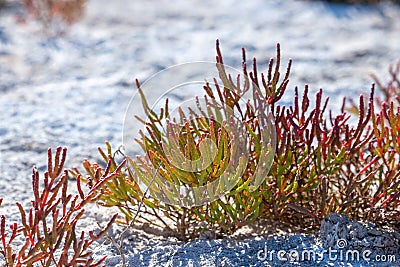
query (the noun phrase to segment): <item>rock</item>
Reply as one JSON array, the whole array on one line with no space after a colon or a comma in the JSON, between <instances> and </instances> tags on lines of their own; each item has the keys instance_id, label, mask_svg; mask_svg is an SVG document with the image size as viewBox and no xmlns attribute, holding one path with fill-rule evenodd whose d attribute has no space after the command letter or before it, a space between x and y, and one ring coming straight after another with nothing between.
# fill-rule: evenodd
<instances>
[{"instance_id":1,"label":"rock","mask_svg":"<svg viewBox=\"0 0 400 267\"><path fill-rule=\"evenodd\" d=\"M400 254L400 234L393 230L380 228L372 223L367 223L352 221L347 216L339 214L332 213L322 220L319 236L323 247L336 249L339 247L348 250L352 249L357 250L367 249L371 251L372 255L383 254Z\"/></svg>"}]
</instances>

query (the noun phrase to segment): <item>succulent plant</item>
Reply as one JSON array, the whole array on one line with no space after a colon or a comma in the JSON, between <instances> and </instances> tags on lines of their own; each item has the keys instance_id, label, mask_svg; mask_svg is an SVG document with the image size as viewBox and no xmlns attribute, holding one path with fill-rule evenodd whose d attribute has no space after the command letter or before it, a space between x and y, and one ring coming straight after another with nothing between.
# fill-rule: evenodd
<instances>
[{"instance_id":1,"label":"succulent plant","mask_svg":"<svg viewBox=\"0 0 400 267\"><path fill-rule=\"evenodd\" d=\"M280 45L277 46L277 58L270 60L266 73L259 73L256 59L252 59L252 69L248 70L245 50L242 51L243 65L243 76L233 77L224 68L221 51L217 42L217 69L220 76L203 84L205 106L198 105L198 109L180 110L177 117L170 118L168 100L159 112L152 110L148 105L138 80L137 85L147 118L137 118L144 126L145 131L139 131L136 140L145 153L135 158L126 157L130 167L118 171L119 175L108 182L107 186L100 188L98 201L101 205L118 207L125 215L126 223L144 222L167 229L182 240L199 236L202 231L214 231L216 236L233 233L238 228L262 218L272 219L293 227L298 226L306 231L318 229L322 219L332 212L343 213L355 220L388 221L394 222L399 219L399 109L393 101L399 85L397 77L400 68L391 68L393 80L387 88L378 83L384 94L386 102L376 100L373 85L369 97L361 95L357 106L353 105L358 115L347 114L345 99L338 115L326 110L329 98L323 99L322 89L317 92L314 101L310 100L308 85L300 96L299 88L295 87L293 104L288 107L279 103L288 88L291 60L283 76L280 71ZM230 176L232 184L222 184L222 188L229 188L222 197L210 198L208 203L200 205L187 205L176 198L182 194L181 188L188 188L193 200L204 196L194 188L211 185L226 173L230 166L229 160L235 152L233 145L239 141L231 136L233 125L240 132L249 155L246 162L234 166L244 172L238 177ZM188 170L176 167L175 161L198 160L202 154L213 155L206 159L209 163L204 169L203 162L197 162ZM101 181L102 166L85 161L84 166L93 181ZM99 150L113 172L118 164L110 146L107 142L107 154ZM276 138L267 149L260 144L264 144L266 129L272 130ZM264 166L261 157L268 155L263 160L271 161L271 168L260 176L258 166ZM239 123L230 125L229 116L220 111L232 110L237 116ZM248 91L253 97L243 106L240 99ZM206 139L211 139L216 147L199 145ZM350 116L358 116L358 124L349 124ZM172 134L165 138L162 129ZM80 176L79 171L75 169L74 174ZM140 183L148 187L145 191ZM198 104L203 98L197 97ZM207 195L214 196L212 190Z\"/></svg>"},{"instance_id":2,"label":"succulent plant","mask_svg":"<svg viewBox=\"0 0 400 267\"><path fill-rule=\"evenodd\" d=\"M21 204L17 203L21 218L20 222L9 223L7 229L7 220L6 215L1 215L0 224L0 235L1 245L0 252L4 258L6 266L94 266L100 266L106 257L96 261L91 257L92 253L90 249L93 243L105 234L117 217L117 213L113 216L107 226L96 235L92 230L85 234L85 231L77 232L77 224L85 212L84 206L89 202L93 202L97 197L94 193L104 183L115 177L118 173L109 173L100 181L93 184L91 189L85 196L77 179L79 195L68 194L68 171L63 169L66 157L67 149L59 147L56 152L54 162L51 149L48 150L48 170L44 174L44 178L41 182L38 171L34 166L32 177L33 200L31 209L27 210ZM16 240L23 238L22 246L14 245ZM43 182L43 187L40 191L40 183Z\"/></svg>"}]
</instances>

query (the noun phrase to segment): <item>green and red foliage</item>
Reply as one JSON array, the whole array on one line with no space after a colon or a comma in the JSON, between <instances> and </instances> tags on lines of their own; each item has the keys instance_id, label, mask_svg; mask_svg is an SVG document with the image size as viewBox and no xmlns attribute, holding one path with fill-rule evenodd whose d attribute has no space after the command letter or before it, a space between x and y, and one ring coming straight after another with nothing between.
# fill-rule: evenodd
<instances>
[{"instance_id":1,"label":"green and red foliage","mask_svg":"<svg viewBox=\"0 0 400 267\"><path fill-rule=\"evenodd\" d=\"M158 114L148 107L139 82L137 86L148 118L136 118L144 124L146 134L140 131L136 140L146 153L134 159L116 156L108 142L106 152L99 148L100 153L104 160L104 166L84 160L83 165L89 176L83 176L76 168L69 171L77 180L78 195L67 194L68 172L63 170L67 150L57 149L54 163L49 149L48 171L44 173L43 190L39 192L39 172L34 168L32 177L33 195L32 207L27 211L18 203L22 226L12 222L7 231L5 215L1 216L0 229L3 256L8 266L16 266L37 264L62 266L81 263L87 266L97 266L103 261L93 262L89 248L94 241L101 237L116 219L115 215L104 231L96 235L89 231L89 239L84 232L77 236L76 224L83 215L85 204L95 202L106 207L117 207L125 216L121 223L144 223L170 230L170 234L184 240L199 236L203 230L213 231L216 236L231 234L240 227L263 218L281 222L289 227L301 228L305 231L317 230L323 217L332 212L345 214L355 220L365 220L378 223L383 222L399 228L400 210L399 204L400 192L400 110L398 94L400 90L399 74L400 64L390 68L391 79L386 87L375 78L384 98L374 96L374 85L368 98L362 95L357 106L353 105L350 109L356 112L358 119L356 124L348 123L353 115L346 113L345 101L338 115L326 111L328 99L323 99L322 90L317 91L314 101L310 100L307 85L301 95L295 86L293 104L289 106L280 105L280 100L288 88L291 60L283 76L280 72L280 48L278 44L276 59L270 59L266 73L259 73L256 59L252 59L252 68L248 71L245 50L242 51L243 65L243 76L235 78L226 73L218 42L216 64L221 82L205 83L203 87L208 108L197 113L192 110L187 114L181 109L177 118L172 118L175 123L181 123L181 130L176 138L176 144L183 156L196 160L202 152L199 143L206 138L212 139L216 145L216 156L208 167L197 172L174 169L170 163L171 158L163 147L162 123L169 113L168 100ZM226 171L235 139L226 133L222 125L212 120L220 115L220 106L228 107L238 113L245 130L241 138L247 140L249 155L247 163L237 166L246 169L235 185L223 196L200 206L182 207L160 201L160 196L173 198L179 191L149 193L140 188L138 179L149 186L160 182L160 177L181 186L195 187L212 183ZM257 169L263 154L263 119L271 120L272 128L276 134L272 157L272 167L263 175L266 179L254 185ZM253 99L248 101L244 107L239 104L240 98L247 92L251 92ZM22 247L16 248L12 246L14 239L25 237ZM86 195L82 190L81 181L86 182L90 189ZM152 175L156 166L159 177ZM133 167L127 168L126 161Z\"/></svg>"},{"instance_id":2,"label":"green and red foliage","mask_svg":"<svg viewBox=\"0 0 400 267\"><path fill-rule=\"evenodd\" d=\"M66 157L66 148L59 147L56 152L54 162L51 149L48 150L48 169L44 174L44 178L41 182L38 171L34 166L32 177L32 186L33 194L32 207L27 211L20 203L16 203L20 213L20 223L10 223L7 228L6 215L1 215L0 227L1 253L4 258L6 266L100 266L106 257L96 261L91 257L92 253L90 249L93 243L104 235L118 216L116 213L106 227L97 234L92 231L78 233L76 229L79 221L85 213L84 207L86 203L96 201L98 189L105 183L119 174L109 173L103 177L103 180L93 184L89 192L85 195L81 189L79 179L77 179L79 195L68 194L68 171L63 169ZM22 239L22 246L14 245L17 239ZM40 191L40 185L43 181L43 187Z\"/></svg>"},{"instance_id":3,"label":"green and red foliage","mask_svg":"<svg viewBox=\"0 0 400 267\"><path fill-rule=\"evenodd\" d=\"M163 149L160 125L168 113L168 101L159 113L149 109L142 93L143 106L149 118L137 118L144 124L147 134L140 132L137 141L145 152L145 156L127 160L135 168L121 170L118 176L101 189L100 203L105 206L116 206L124 212L127 222L131 221L143 202L145 207L137 220L155 225L159 222L182 240L200 235L202 222L206 222L206 229L222 235L230 234L242 226L263 218L275 220L292 227L300 227L306 231L317 230L322 219L332 212L345 214L355 220L366 220L376 222L388 222L395 227L400 215L399 198L400 184L399 173L400 119L398 103L393 103L399 91L398 68L391 68L392 82L386 87L378 84L385 96L385 101L375 100L373 85L369 97L360 96L358 107L358 122L354 124L349 123L351 115L346 112L345 103L337 116L327 110L328 98L324 99L321 89L316 93L315 100L310 100L308 87L301 93L295 87L293 104L289 106L280 105L280 99L288 89L291 60L283 76L280 72L280 48L278 44L276 60L270 59L266 73L259 73L256 60L252 60L252 70L247 69L246 55L243 48L243 76L235 78L226 73L220 49L217 42L217 67L222 86L215 79L213 84L205 83L204 90L209 101L218 101L222 105L227 105L239 113L247 130L244 136L248 141L250 152L246 170L235 186L223 197L201 206L188 208L163 203L154 195L149 196L138 187L138 178L148 184L156 180L151 174L157 165L161 177L181 185L194 186L210 183L225 171L227 158L221 156L207 169L198 173L177 171L171 167L168 156ZM174 121L183 122L179 149L184 155L196 157L199 153L199 140L208 134L220 133L215 140L221 155L229 156L229 137L223 137L223 127L195 113L185 114L182 110ZM262 129L259 118L268 110L270 111L276 132L276 144L272 167L266 175L266 179L253 190L251 183L261 156ZM96 175L100 165L83 162L93 181L100 181ZM238 104L239 98L247 91L253 92L253 100L248 102L244 109ZM118 165L108 143L108 155L100 150L106 162L112 162L113 168ZM217 115L217 111L212 109L207 114L209 118ZM142 214L152 215L157 221L150 220ZM248 81L243 88L239 86L241 80ZM75 168L74 175L81 176ZM139 93L142 86L137 82Z\"/></svg>"},{"instance_id":4,"label":"green and red foliage","mask_svg":"<svg viewBox=\"0 0 400 267\"><path fill-rule=\"evenodd\" d=\"M123 168L125 161L122 161L123 164L117 162L117 158L113 152L110 144L106 142L107 152L98 147L99 152L103 159L107 164L103 167L96 163L92 163L88 160L83 161L83 166L88 175L87 177L82 175L77 168L75 168L69 172L80 181L84 181L91 187L95 183L104 182L103 186L97 188L93 188L93 192L97 195L90 200L97 203L102 206L109 207L118 207L125 216L127 221L132 220L136 204L142 202L142 192L136 182L132 179L133 175L128 168ZM111 173L115 173L116 175L110 179L105 180L104 178Z\"/></svg>"}]
</instances>

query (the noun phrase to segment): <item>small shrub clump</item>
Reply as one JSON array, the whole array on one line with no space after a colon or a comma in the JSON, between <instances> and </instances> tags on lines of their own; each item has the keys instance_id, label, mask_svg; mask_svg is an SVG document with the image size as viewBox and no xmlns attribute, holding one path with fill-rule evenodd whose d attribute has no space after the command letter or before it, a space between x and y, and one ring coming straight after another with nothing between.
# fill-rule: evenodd
<instances>
[{"instance_id":1,"label":"small shrub clump","mask_svg":"<svg viewBox=\"0 0 400 267\"><path fill-rule=\"evenodd\" d=\"M22 0L21 3L27 16L20 18L24 20L29 19L34 19L40 23L44 32L49 35L59 35L64 33L66 29L66 26L69 26L76 22L83 17L87 0Z\"/></svg>"},{"instance_id":2,"label":"small shrub clump","mask_svg":"<svg viewBox=\"0 0 400 267\"><path fill-rule=\"evenodd\" d=\"M146 154L133 159L125 156L132 168L123 169L100 190L98 201L100 205L119 208L125 216L125 223L144 223L170 230L171 234L183 240L199 236L203 230L213 231L216 236L230 234L243 226L263 218L280 222L291 227L297 226L307 231L317 230L322 219L332 212L345 214L355 220L366 220L374 222L388 222L396 227L399 218L400 171L399 166L400 126L399 109L393 99L398 89L397 69L391 71L393 80L388 87L378 84L384 93L386 101L376 101L373 85L369 97L361 96L357 105L358 123L353 125L348 122L351 116L345 103L337 116L326 110L328 98L324 99L322 90L318 90L313 101L309 96L308 86L301 92L295 87L293 104L289 106L280 105L279 101L288 89L291 60L287 66L285 74L280 73L280 48L278 44L276 59L270 59L266 73L259 73L256 59L252 59L252 69L248 70L245 50L242 51L243 65L243 76L231 77L224 68L221 51L217 42L217 66L220 83L204 83L205 98L207 103L217 103L197 112L180 110L179 116L173 119L174 123L178 123L181 131L175 139L180 154L191 159L197 159L201 153L199 145L204 138L211 138L216 145L217 156L209 167L199 172L185 171L174 168L170 157L165 151L161 129L169 114L168 101L158 113L149 108L137 80L137 85L148 118L136 118L144 124L146 133L140 131L137 140ZM243 136L247 142L250 156L245 168L243 175L237 179L237 184L222 197L200 206L185 207L158 199L171 199L180 192L174 189L148 193L140 189L139 180L149 186L153 183L162 188L160 181L164 179L179 186L195 187L210 184L227 170L229 158L233 152L231 145L234 141L226 133L222 125L214 122L212 118L219 116L218 109L222 105L239 113L246 130ZM262 183L256 184L256 191L253 180L262 154L260 143L263 137L262 119L267 110L273 119L276 136L272 166ZM86 161L82 164L90 176L88 182L98 182L103 169L99 164ZM98 149L113 172L118 164L118 159L107 142L107 153ZM253 98L244 108L240 106L239 98L247 92L252 92ZM78 177L84 177L75 169L71 172ZM150 175L157 167L157 175ZM245 86L240 87L240 81L244 81Z\"/></svg>"}]
</instances>

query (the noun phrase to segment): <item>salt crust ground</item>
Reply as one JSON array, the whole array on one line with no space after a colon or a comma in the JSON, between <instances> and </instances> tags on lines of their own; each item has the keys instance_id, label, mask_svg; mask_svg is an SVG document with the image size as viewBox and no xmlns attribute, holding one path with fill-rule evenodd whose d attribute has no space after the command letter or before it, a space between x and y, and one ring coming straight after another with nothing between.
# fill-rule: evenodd
<instances>
[{"instance_id":1,"label":"salt crust ground","mask_svg":"<svg viewBox=\"0 0 400 267\"><path fill-rule=\"evenodd\" d=\"M331 99L330 107L336 111L343 96L355 96L370 89L369 73L385 74L388 65L400 58L399 34L400 30L400 7L389 4L374 6L347 6L305 1L197 1L119 1L93 0L88 3L86 16L62 38L47 38L36 24L18 25L15 21L20 10L15 0L10 7L0 10L0 196L4 198L1 214L7 214L9 220L18 220L18 213L13 204L17 200L28 205L30 197L30 169L34 164L41 170L45 169L47 148L61 145L69 148L68 166L79 166L83 158L97 160L97 149L106 139L116 146L120 145L124 112L134 91L134 78L145 79L156 72L173 64L201 60L214 61L214 39L220 38L226 64L240 68L240 50L242 46L247 48L249 58L256 56L260 63L275 55L275 43L281 42L284 63L290 56L294 62L288 96L283 100L290 104L290 92L296 84L301 87L308 82L313 93L321 87ZM185 244L155 236L132 228L132 238L127 241L126 258L130 266L265 266L256 255L266 244L273 249L303 248L321 249L316 239L311 236L294 235L283 239L256 237L245 240L233 239L219 240L197 240ZM108 254L108 267L119 263L118 253L110 246L105 244L96 248L96 255ZM96 227L96 219L105 224L108 212L97 214L94 207L92 213L82 223L82 227ZM300 266L324 266L328 263L302 262ZM270 266L294 266L276 260ZM342 266L338 260L328 265ZM349 266L367 266L359 262Z\"/></svg>"}]
</instances>

